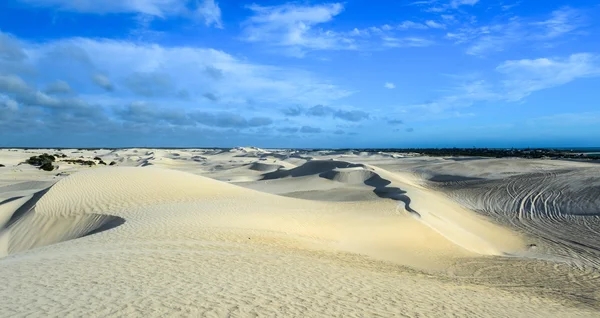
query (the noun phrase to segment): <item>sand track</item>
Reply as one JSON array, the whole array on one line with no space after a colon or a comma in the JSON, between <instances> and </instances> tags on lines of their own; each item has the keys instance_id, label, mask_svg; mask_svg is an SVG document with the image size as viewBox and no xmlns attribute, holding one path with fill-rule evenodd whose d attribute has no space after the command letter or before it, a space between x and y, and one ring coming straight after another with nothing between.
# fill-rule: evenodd
<instances>
[{"instance_id":1,"label":"sand track","mask_svg":"<svg viewBox=\"0 0 600 318\"><path fill-rule=\"evenodd\" d=\"M541 248L536 249L540 257L554 257L578 267L589 266L600 268L600 242L597 237L600 230L600 198L599 194L600 179L597 168L593 167L587 170L561 170L526 174L498 180L471 181L448 191L453 198L472 209L491 215L504 223L508 223L547 242L545 252L540 254Z\"/></svg>"}]
</instances>

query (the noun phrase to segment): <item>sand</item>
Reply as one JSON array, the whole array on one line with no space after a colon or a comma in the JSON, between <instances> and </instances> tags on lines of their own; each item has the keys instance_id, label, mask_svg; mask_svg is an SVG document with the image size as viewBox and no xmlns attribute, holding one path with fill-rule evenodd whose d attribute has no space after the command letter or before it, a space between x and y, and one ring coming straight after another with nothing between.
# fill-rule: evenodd
<instances>
[{"instance_id":1,"label":"sand","mask_svg":"<svg viewBox=\"0 0 600 318\"><path fill-rule=\"evenodd\" d=\"M600 256L598 211L600 191L600 165L562 161L507 159L463 160L358 152L266 150L251 147L230 149L0 150L0 203L0 279L2 283L0 317L124 316L131 317L195 316L234 317L263 316L350 316L427 316L595 317L600 309ZM57 161L58 170L46 172L22 163L27 157L46 152L90 160L96 156L115 166L84 166Z\"/></svg>"}]
</instances>

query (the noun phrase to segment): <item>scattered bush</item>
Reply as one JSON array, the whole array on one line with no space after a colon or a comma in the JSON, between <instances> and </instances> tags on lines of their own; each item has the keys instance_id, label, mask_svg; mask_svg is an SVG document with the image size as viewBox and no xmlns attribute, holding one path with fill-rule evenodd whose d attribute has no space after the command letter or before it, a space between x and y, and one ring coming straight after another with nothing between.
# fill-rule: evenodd
<instances>
[{"instance_id":1,"label":"scattered bush","mask_svg":"<svg viewBox=\"0 0 600 318\"><path fill-rule=\"evenodd\" d=\"M97 164L95 162L90 160L74 159L65 159L67 160L63 160L63 161L68 163L85 165L92 166Z\"/></svg>"},{"instance_id":2,"label":"scattered bush","mask_svg":"<svg viewBox=\"0 0 600 318\"><path fill-rule=\"evenodd\" d=\"M104 165L105 165L107 164L103 161L101 160L100 159L99 164Z\"/></svg>"},{"instance_id":3,"label":"scattered bush","mask_svg":"<svg viewBox=\"0 0 600 318\"><path fill-rule=\"evenodd\" d=\"M56 156L49 155L46 153L43 154L38 156L33 156L26 160L26 164L27 163L31 165L39 167L39 169L47 171L51 171L55 169L55 167L51 164L56 161Z\"/></svg>"},{"instance_id":4,"label":"scattered bush","mask_svg":"<svg viewBox=\"0 0 600 318\"><path fill-rule=\"evenodd\" d=\"M114 161L113 161L108 165L112 166L118 164Z\"/></svg>"},{"instance_id":5,"label":"scattered bush","mask_svg":"<svg viewBox=\"0 0 600 318\"><path fill-rule=\"evenodd\" d=\"M0 163L0 167L5 167L5 165L1 164Z\"/></svg>"},{"instance_id":6,"label":"scattered bush","mask_svg":"<svg viewBox=\"0 0 600 318\"><path fill-rule=\"evenodd\" d=\"M47 162L43 164L38 168L45 171L52 171L56 168L51 164L53 163Z\"/></svg>"},{"instance_id":7,"label":"scattered bush","mask_svg":"<svg viewBox=\"0 0 600 318\"><path fill-rule=\"evenodd\" d=\"M45 153L44 154L37 156L33 156L28 159L27 159L26 163L36 166L40 166L46 163L51 163L55 161L57 159L53 156Z\"/></svg>"},{"instance_id":8,"label":"scattered bush","mask_svg":"<svg viewBox=\"0 0 600 318\"><path fill-rule=\"evenodd\" d=\"M98 156L94 157L94 160L102 161L103 160L99 157Z\"/></svg>"}]
</instances>

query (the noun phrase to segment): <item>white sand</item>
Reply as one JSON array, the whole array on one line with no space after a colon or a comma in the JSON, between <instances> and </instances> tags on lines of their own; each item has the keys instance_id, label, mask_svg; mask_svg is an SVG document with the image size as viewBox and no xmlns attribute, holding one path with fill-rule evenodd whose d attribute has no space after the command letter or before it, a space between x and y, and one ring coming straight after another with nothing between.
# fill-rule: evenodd
<instances>
[{"instance_id":1,"label":"white sand","mask_svg":"<svg viewBox=\"0 0 600 318\"><path fill-rule=\"evenodd\" d=\"M88 167L58 162L59 170L48 173L20 163L32 155L55 150L18 151L0 150L0 186L0 254L1 316L141 316L385 316L513 316L597 317L600 295L593 289L600 276L592 265L576 267L528 249L531 233L468 209L448 197L442 188L436 190L421 176L461 172L460 167L449 168L436 158L401 158L385 154L316 152L307 154L239 147L230 151L144 149L60 151L72 158L99 156L106 162L116 161L117 166ZM476 169L486 170L480 161Z\"/></svg>"}]
</instances>

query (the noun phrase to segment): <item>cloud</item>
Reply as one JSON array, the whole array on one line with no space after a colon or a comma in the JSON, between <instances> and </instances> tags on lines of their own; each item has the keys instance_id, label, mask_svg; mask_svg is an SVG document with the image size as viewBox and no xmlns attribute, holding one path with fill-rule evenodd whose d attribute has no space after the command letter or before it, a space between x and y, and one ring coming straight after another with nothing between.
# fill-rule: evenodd
<instances>
[{"instance_id":1,"label":"cloud","mask_svg":"<svg viewBox=\"0 0 600 318\"><path fill-rule=\"evenodd\" d=\"M342 110L338 110L334 112L333 117L341 119L347 121L356 122L364 120L369 118L369 114L363 111L354 110L350 111Z\"/></svg>"},{"instance_id":2,"label":"cloud","mask_svg":"<svg viewBox=\"0 0 600 318\"><path fill-rule=\"evenodd\" d=\"M432 20L428 20L424 23L430 28L435 29L444 29L447 27L443 24L439 23Z\"/></svg>"},{"instance_id":3,"label":"cloud","mask_svg":"<svg viewBox=\"0 0 600 318\"><path fill-rule=\"evenodd\" d=\"M334 134L338 135L342 135L345 134L345 131L341 130L336 130L335 129Z\"/></svg>"},{"instance_id":4,"label":"cloud","mask_svg":"<svg viewBox=\"0 0 600 318\"><path fill-rule=\"evenodd\" d=\"M387 81L384 85L385 88L390 89L394 89L396 87L394 83L388 82Z\"/></svg>"},{"instance_id":5,"label":"cloud","mask_svg":"<svg viewBox=\"0 0 600 318\"><path fill-rule=\"evenodd\" d=\"M357 110L350 110L336 109L328 106L320 105L316 105L309 108L305 109L301 107L295 107L286 109L282 112L287 115L293 117L303 114L307 116L316 117L330 117L340 119L345 121L356 122L364 120L369 119L369 114L363 111Z\"/></svg>"},{"instance_id":6,"label":"cloud","mask_svg":"<svg viewBox=\"0 0 600 318\"><path fill-rule=\"evenodd\" d=\"M217 3L213 0L204 0L202 4L197 8L196 14L200 15L204 19L207 26L213 25L218 28L222 28L221 11Z\"/></svg>"},{"instance_id":7,"label":"cloud","mask_svg":"<svg viewBox=\"0 0 600 318\"><path fill-rule=\"evenodd\" d=\"M252 127L256 127L267 126L273 124L273 120L271 118L263 117L253 117L248 120L248 126Z\"/></svg>"},{"instance_id":8,"label":"cloud","mask_svg":"<svg viewBox=\"0 0 600 318\"><path fill-rule=\"evenodd\" d=\"M38 66L48 73L61 71L55 61L72 60L75 51L80 60L85 60L88 66L72 70L71 75L91 71L95 83L106 89L117 86L125 86L140 96L159 96L153 89L171 95L178 91L196 92L200 88L213 94L225 102L244 105L249 98L258 103L297 104L324 103L348 96L352 93L306 71L290 68L259 64L254 64L240 60L222 51L205 48L183 47L166 47L111 40L96 40L76 38L52 42L33 51L36 56L52 56L52 59L38 59L31 62L45 64ZM109 77L115 80L124 82L112 83Z\"/></svg>"},{"instance_id":9,"label":"cloud","mask_svg":"<svg viewBox=\"0 0 600 318\"><path fill-rule=\"evenodd\" d=\"M285 133L294 133L298 132L299 128L293 127L283 127L276 129L280 132Z\"/></svg>"},{"instance_id":10,"label":"cloud","mask_svg":"<svg viewBox=\"0 0 600 318\"><path fill-rule=\"evenodd\" d=\"M200 110L192 110L188 111L179 109L168 109L159 107L150 103L140 101L136 101L129 104L122 108L116 108L115 111L118 115L120 119L131 122L148 124L165 123L178 126L192 126L201 125L210 127L223 128L244 129L246 128L268 126L274 122L271 118L263 117L253 117L248 119L238 114L227 112L208 112Z\"/></svg>"},{"instance_id":11,"label":"cloud","mask_svg":"<svg viewBox=\"0 0 600 318\"><path fill-rule=\"evenodd\" d=\"M21 47L18 40L13 37L13 36L0 32L0 58L9 61L18 61L22 60L27 56Z\"/></svg>"},{"instance_id":12,"label":"cloud","mask_svg":"<svg viewBox=\"0 0 600 318\"><path fill-rule=\"evenodd\" d=\"M57 132L71 130L79 132L89 131L89 127L99 125L103 131L129 131L138 133L169 130L169 135L191 129L198 132L210 126L214 131L233 129L247 132L272 125L277 118L271 116L289 108L298 107L303 111L317 104L330 104L353 93L313 73L299 69L254 63L233 56L225 52L208 48L149 45L118 40L73 38L30 43L0 32L2 40L11 39L10 52L21 52L25 55L0 54L0 98L3 102L2 110L12 109L10 121L7 114L0 121L3 131L11 127L12 134L23 133L35 124L37 131L51 130ZM341 118L354 119L352 114L338 113ZM216 109L212 100L218 96L220 106ZM108 95L97 87L114 92ZM9 52L4 43L1 52ZM56 81L56 74L61 74L61 81ZM249 106L249 101L262 107ZM329 121L324 121L323 125L334 125Z\"/></svg>"},{"instance_id":13,"label":"cloud","mask_svg":"<svg viewBox=\"0 0 600 318\"><path fill-rule=\"evenodd\" d=\"M18 76L10 75L0 75L0 92L20 94L24 93L29 91L30 89L26 82Z\"/></svg>"},{"instance_id":14,"label":"cloud","mask_svg":"<svg viewBox=\"0 0 600 318\"><path fill-rule=\"evenodd\" d=\"M15 101L11 99L1 99L0 102L0 119L10 113L16 113L18 110L18 103Z\"/></svg>"},{"instance_id":15,"label":"cloud","mask_svg":"<svg viewBox=\"0 0 600 318\"><path fill-rule=\"evenodd\" d=\"M543 29L537 35L542 39L550 39L562 36L562 35L570 33L585 25L585 17L581 11L568 7L563 7L554 11L553 11L550 18L543 21L530 23L533 25L541 27Z\"/></svg>"},{"instance_id":16,"label":"cloud","mask_svg":"<svg viewBox=\"0 0 600 318\"><path fill-rule=\"evenodd\" d=\"M260 42L275 46L292 48L289 52L299 57L303 56L306 51L319 50L338 50L355 49L353 41L339 33L329 30L324 30L315 26L329 22L343 11L343 3L331 3L312 5L302 5L289 3L284 5L272 6L262 6L254 4L246 7L252 11L252 15L243 24L244 39L250 42Z\"/></svg>"},{"instance_id":17,"label":"cloud","mask_svg":"<svg viewBox=\"0 0 600 318\"><path fill-rule=\"evenodd\" d=\"M402 30L415 29L426 29L429 27L428 26L424 24L411 21L404 21L398 25L397 24L397 28Z\"/></svg>"},{"instance_id":18,"label":"cloud","mask_svg":"<svg viewBox=\"0 0 600 318\"><path fill-rule=\"evenodd\" d=\"M472 6L478 3L480 1L478 0L452 0L450 4L451 7L453 8L457 8L460 6L464 5L468 5Z\"/></svg>"},{"instance_id":19,"label":"cloud","mask_svg":"<svg viewBox=\"0 0 600 318\"><path fill-rule=\"evenodd\" d=\"M517 1L517 2L510 4L502 5L501 8L503 11L507 11L515 7L520 5L521 3L521 1Z\"/></svg>"},{"instance_id":20,"label":"cloud","mask_svg":"<svg viewBox=\"0 0 600 318\"><path fill-rule=\"evenodd\" d=\"M80 98L61 98L48 95L27 84L23 79L15 75L0 75L0 100L2 111L0 118L0 131L9 132L13 134L31 131L32 124L38 134L45 129L77 131L96 125L102 125L106 117L102 110Z\"/></svg>"},{"instance_id":21,"label":"cloud","mask_svg":"<svg viewBox=\"0 0 600 318\"><path fill-rule=\"evenodd\" d=\"M332 114L336 111L330 107L325 106L321 105L316 105L306 110L306 115L311 116L324 117Z\"/></svg>"},{"instance_id":22,"label":"cloud","mask_svg":"<svg viewBox=\"0 0 600 318\"><path fill-rule=\"evenodd\" d=\"M204 93L202 96L211 101L216 102L218 101L218 98L215 94L211 93Z\"/></svg>"},{"instance_id":23,"label":"cloud","mask_svg":"<svg viewBox=\"0 0 600 318\"><path fill-rule=\"evenodd\" d=\"M395 125L401 125L405 123L401 120L397 119L393 119L391 120L387 120L388 124Z\"/></svg>"},{"instance_id":24,"label":"cloud","mask_svg":"<svg viewBox=\"0 0 600 318\"><path fill-rule=\"evenodd\" d=\"M76 108L87 107L88 104L78 99L60 99L50 96L31 87L20 77L13 75L0 75L0 92L10 97L19 103L27 106L51 108Z\"/></svg>"},{"instance_id":25,"label":"cloud","mask_svg":"<svg viewBox=\"0 0 600 318\"><path fill-rule=\"evenodd\" d=\"M424 11L437 13L444 12L450 10L458 10L462 6L473 6L477 4L480 0L450 0L446 1L436 0L425 0L421 1L414 1L409 5L424 7Z\"/></svg>"},{"instance_id":26,"label":"cloud","mask_svg":"<svg viewBox=\"0 0 600 318\"><path fill-rule=\"evenodd\" d=\"M577 53L564 58L547 58L512 60L503 62L495 68L497 80L493 81L480 79L470 80L460 83L453 88L450 93L427 103L409 106L405 111L425 111L430 114L444 114L451 117L468 117L474 114L461 112L457 109L487 102L517 102L536 92L566 84L578 79L600 76L600 56L588 53Z\"/></svg>"},{"instance_id":27,"label":"cloud","mask_svg":"<svg viewBox=\"0 0 600 318\"><path fill-rule=\"evenodd\" d=\"M207 65L209 66L206 66L204 71L213 79L215 80L219 80L223 78L224 75L223 70L217 68L211 65Z\"/></svg>"},{"instance_id":28,"label":"cloud","mask_svg":"<svg viewBox=\"0 0 600 318\"><path fill-rule=\"evenodd\" d=\"M148 124L154 124L167 123L175 125L191 125L196 121L187 113L182 110L166 109L160 108L153 104L141 101L134 101L122 108L115 108L114 112L118 115L117 119L129 122Z\"/></svg>"},{"instance_id":29,"label":"cloud","mask_svg":"<svg viewBox=\"0 0 600 318\"><path fill-rule=\"evenodd\" d=\"M317 127L306 126L302 126L300 129L300 132L303 133L321 133L322 131L322 129Z\"/></svg>"},{"instance_id":30,"label":"cloud","mask_svg":"<svg viewBox=\"0 0 600 318\"><path fill-rule=\"evenodd\" d=\"M388 36L382 38L383 42L383 46L388 47L425 47L430 46L435 44L435 42L427 39L415 37L406 37L400 38Z\"/></svg>"},{"instance_id":31,"label":"cloud","mask_svg":"<svg viewBox=\"0 0 600 318\"><path fill-rule=\"evenodd\" d=\"M162 18L175 17L198 18L203 19L208 27L212 25L222 28L220 7L212 0L203 0L202 2L194 0L146 0L142 1L136 0L105 0L101 1L93 0L18 0L21 2L34 6L55 8L59 10L74 12L94 14L127 13L141 14L154 17Z\"/></svg>"},{"instance_id":32,"label":"cloud","mask_svg":"<svg viewBox=\"0 0 600 318\"><path fill-rule=\"evenodd\" d=\"M169 74L157 72L134 72L125 79L125 86L137 95L146 97L167 96L171 94L175 94L175 87ZM112 87L112 84L106 79L109 84L108 87Z\"/></svg>"},{"instance_id":33,"label":"cloud","mask_svg":"<svg viewBox=\"0 0 600 318\"><path fill-rule=\"evenodd\" d=\"M292 117L301 116L304 111L305 110L301 107L297 105L295 106L286 108L282 111L284 115Z\"/></svg>"},{"instance_id":34,"label":"cloud","mask_svg":"<svg viewBox=\"0 0 600 318\"><path fill-rule=\"evenodd\" d=\"M107 91L113 91L114 89L113 85L109 79L104 75L100 74L96 74L92 76L92 78L93 82L101 88Z\"/></svg>"},{"instance_id":35,"label":"cloud","mask_svg":"<svg viewBox=\"0 0 600 318\"><path fill-rule=\"evenodd\" d=\"M585 26L585 17L582 11L563 6L560 10L553 11L548 19L537 21L526 20L518 17L512 17L507 21L478 27L470 26L463 27L455 31L446 33L446 37L458 44L467 44L467 54L478 56L483 56L495 52L500 52L511 46L519 45L523 46L530 45L548 45L548 41L552 41L568 34L571 34Z\"/></svg>"},{"instance_id":36,"label":"cloud","mask_svg":"<svg viewBox=\"0 0 600 318\"><path fill-rule=\"evenodd\" d=\"M411 133L409 132L414 132L414 129L412 128L406 128L405 131Z\"/></svg>"},{"instance_id":37,"label":"cloud","mask_svg":"<svg viewBox=\"0 0 600 318\"><path fill-rule=\"evenodd\" d=\"M57 80L48 84L45 90L46 93L51 94L67 94L72 92L72 88L70 86L67 82L61 80Z\"/></svg>"},{"instance_id":38,"label":"cloud","mask_svg":"<svg viewBox=\"0 0 600 318\"><path fill-rule=\"evenodd\" d=\"M275 50L294 57L302 58L311 51L342 50L370 51L393 48L423 47L433 45L433 40L417 36L398 36L397 31L435 29L446 29L446 24L432 20L417 22L407 20L395 25L391 24L384 24L380 26L372 26L361 29L353 27L350 31L344 30L340 31L333 28L332 21L343 12L345 6L341 3L329 3L310 5L304 5L296 3L288 3L283 5L269 6L251 5L247 7L253 13L247 20L242 23L243 31L243 37L246 41L262 43L278 50Z\"/></svg>"},{"instance_id":39,"label":"cloud","mask_svg":"<svg viewBox=\"0 0 600 318\"><path fill-rule=\"evenodd\" d=\"M504 75L508 78L502 81L503 86L509 100L519 100L537 91L566 84L576 79L596 76L600 76L600 61L598 56L587 53L572 54L569 58L559 59L545 58L533 59L511 60L503 63L495 69Z\"/></svg>"}]
</instances>

